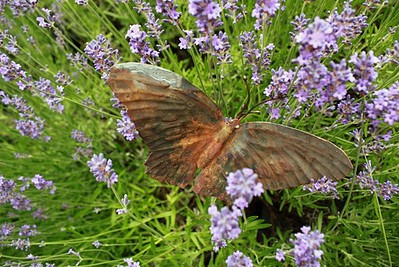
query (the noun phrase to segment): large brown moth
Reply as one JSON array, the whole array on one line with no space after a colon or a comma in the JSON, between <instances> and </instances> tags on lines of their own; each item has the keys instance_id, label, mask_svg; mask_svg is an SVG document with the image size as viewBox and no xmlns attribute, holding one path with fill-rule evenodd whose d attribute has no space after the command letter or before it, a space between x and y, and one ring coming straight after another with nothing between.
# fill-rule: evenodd
<instances>
[{"instance_id":1,"label":"large brown moth","mask_svg":"<svg viewBox=\"0 0 399 267\"><path fill-rule=\"evenodd\" d=\"M330 142L311 134L289 127L269 122L252 122L240 123L240 119L226 120L218 106L199 89L178 74L156 66L137 63L125 63L114 66L111 70L108 84L119 100L125 107L129 116L135 124L144 142L149 148L150 154L146 162L147 172L150 176L160 181L185 187L193 181L195 193L225 198L226 173L246 167L254 170L265 189L283 189L309 183L311 179L317 180L323 176L334 179L341 179L352 170L351 162L342 150Z\"/></svg>"}]
</instances>

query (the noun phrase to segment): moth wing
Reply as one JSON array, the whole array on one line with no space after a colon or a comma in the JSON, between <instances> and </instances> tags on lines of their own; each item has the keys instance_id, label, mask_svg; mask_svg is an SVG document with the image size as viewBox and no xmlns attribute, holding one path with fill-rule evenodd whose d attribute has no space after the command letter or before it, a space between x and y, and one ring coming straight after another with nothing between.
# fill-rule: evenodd
<instances>
[{"instance_id":1,"label":"moth wing","mask_svg":"<svg viewBox=\"0 0 399 267\"><path fill-rule=\"evenodd\" d=\"M119 100L126 108L129 116L135 124L144 142L149 146L150 154L146 162L147 172L150 176L162 182L167 182L184 187L194 178L199 159L204 149L211 141L215 134L224 124L224 118L216 104L201 91L182 77L170 71L159 67L137 63L126 63L117 65L111 69L110 76L107 82Z\"/></svg>"},{"instance_id":2,"label":"moth wing","mask_svg":"<svg viewBox=\"0 0 399 267\"><path fill-rule=\"evenodd\" d=\"M277 124L262 122L250 122L243 124L233 132L221 151L220 155L211 162L195 179L194 191L200 194L216 196L220 198L225 198L226 177L228 173L245 167L252 168L257 174L265 189L284 189L309 183L311 179L317 180L323 176L336 180L344 177L353 169L350 161L342 150L330 142L311 134L289 127Z\"/></svg>"}]
</instances>

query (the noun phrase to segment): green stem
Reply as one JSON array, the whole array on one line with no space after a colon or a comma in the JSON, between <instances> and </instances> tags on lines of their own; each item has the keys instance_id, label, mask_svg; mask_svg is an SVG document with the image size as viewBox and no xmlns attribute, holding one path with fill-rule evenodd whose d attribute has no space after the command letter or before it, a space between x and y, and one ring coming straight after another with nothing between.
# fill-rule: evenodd
<instances>
[{"instance_id":1,"label":"green stem","mask_svg":"<svg viewBox=\"0 0 399 267\"><path fill-rule=\"evenodd\" d=\"M176 247L164 238L166 237L162 235L162 234L150 227L143 221L137 217L129 210L128 209L128 214L132 219L138 223L140 227L152 234L155 237L160 239L157 241L164 241L170 246L174 249L176 249ZM114 186L111 186L111 189L120 204L122 205L121 199L120 198Z\"/></svg>"}]
</instances>

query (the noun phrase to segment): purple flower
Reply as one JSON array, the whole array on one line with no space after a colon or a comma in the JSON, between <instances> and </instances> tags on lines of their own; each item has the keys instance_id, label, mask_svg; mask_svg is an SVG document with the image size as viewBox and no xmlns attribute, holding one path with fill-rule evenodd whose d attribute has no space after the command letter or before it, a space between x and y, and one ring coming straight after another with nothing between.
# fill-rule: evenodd
<instances>
[{"instance_id":1,"label":"purple flower","mask_svg":"<svg viewBox=\"0 0 399 267\"><path fill-rule=\"evenodd\" d=\"M332 69L331 73L332 79L334 83L338 83L338 85L345 85L346 82L355 82L355 79L350 68L347 67L346 59L342 59L340 63L330 62L330 65ZM342 95L340 91L339 94L341 96L334 96L338 99L341 100L346 94L346 93ZM338 91L340 90L335 90Z\"/></svg>"},{"instance_id":2,"label":"purple flower","mask_svg":"<svg viewBox=\"0 0 399 267\"><path fill-rule=\"evenodd\" d=\"M271 108L269 109L270 111L270 117L272 120L276 120L280 118L281 114L280 113L280 108Z\"/></svg>"},{"instance_id":3,"label":"purple flower","mask_svg":"<svg viewBox=\"0 0 399 267\"><path fill-rule=\"evenodd\" d=\"M313 105L314 104L316 108L320 110L327 104L332 105L334 101L344 99L347 95L347 83L355 81L350 68L347 67L345 59L338 63L331 62L330 65L332 69L331 71L319 61L315 60L310 61L305 59L301 64L305 64L298 70L295 81L293 83L293 88L295 89L294 96L301 103L308 102Z\"/></svg>"},{"instance_id":4,"label":"purple flower","mask_svg":"<svg viewBox=\"0 0 399 267\"><path fill-rule=\"evenodd\" d=\"M87 5L88 4L88 0L75 0L75 4L76 3L79 5Z\"/></svg>"},{"instance_id":5,"label":"purple flower","mask_svg":"<svg viewBox=\"0 0 399 267\"><path fill-rule=\"evenodd\" d=\"M393 47L391 49L387 49L386 51L386 55L383 58L384 63L388 62L392 62L396 64L399 64L399 41L395 39Z\"/></svg>"},{"instance_id":6,"label":"purple flower","mask_svg":"<svg viewBox=\"0 0 399 267\"><path fill-rule=\"evenodd\" d=\"M0 13L4 13L4 7L8 4L10 8L14 17L17 17L25 14L26 13L33 12L38 2L38 0L34 0L26 1L27 0L22 1L18 0L19 1L2 1L2 3L0 6Z\"/></svg>"},{"instance_id":7,"label":"purple flower","mask_svg":"<svg viewBox=\"0 0 399 267\"><path fill-rule=\"evenodd\" d=\"M59 70L55 76L54 74L54 78L56 78L56 83L60 85L65 86L69 85L72 81L71 77L66 75L60 71Z\"/></svg>"},{"instance_id":8,"label":"purple flower","mask_svg":"<svg viewBox=\"0 0 399 267\"><path fill-rule=\"evenodd\" d=\"M150 12L147 12L146 19L147 17L147 23L146 21L145 25L148 29L148 33L149 37L154 38L158 40L161 40L161 37L160 37L164 30L162 28L161 24L159 23L159 19L156 19L155 15L153 13L150 8Z\"/></svg>"},{"instance_id":9,"label":"purple flower","mask_svg":"<svg viewBox=\"0 0 399 267\"><path fill-rule=\"evenodd\" d=\"M227 267L252 267L253 265L252 261L249 257L244 255L243 253L239 251L235 251L232 255L229 256L226 260Z\"/></svg>"},{"instance_id":10,"label":"purple flower","mask_svg":"<svg viewBox=\"0 0 399 267\"><path fill-rule=\"evenodd\" d=\"M323 251L319 249L321 245L324 241L324 234L319 232L318 230L310 232L311 228L304 225L301 229L302 233L295 233L296 240L291 239L291 243L294 244L294 248L293 255L295 259L296 266L320 266L318 261L323 254Z\"/></svg>"},{"instance_id":11,"label":"purple flower","mask_svg":"<svg viewBox=\"0 0 399 267\"><path fill-rule=\"evenodd\" d=\"M153 64L159 61L159 52L155 50L150 47L150 43L147 39L147 34L143 31L140 30L140 25L136 24L135 25L131 25L125 37L129 39L129 42L130 48L132 52L141 56L141 60L140 58L141 63L151 63Z\"/></svg>"},{"instance_id":12,"label":"purple flower","mask_svg":"<svg viewBox=\"0 0 399 267\"><path fill-rule=\"evenodd\" d=\"M336 188L334 187L339 183L337 182L326 178L328 177L324 176L315 182L314 179L311 179L311 183L307 185L303 186L303 190L307 190L311 192L317 192L325 194L330 194L332 198L337 199L339 199L338 193Z\"/></svg>"},{"instance_id":13,"label":"purple flower","mask_svg":"<svg viewBox=\"0 0 399 267\"><path fill-rule=\"evenodd\" d=\"M386 142L387 142L391 139L392 135L391 137L392 133L392 130L389 130L388 132L377 137L380 141L381 139L385 141Z\"/></svg>"},{"instance_id":14,"label":"purple flower","mask_svg":"<svg viewBox=\"0 0 399 267\"><path fill-rule=\"evenodd\" d=\"M40 77L39 81L35 81L34 84L37 90L39 91L39 95L45 99L51 110L57 112L62 113L64 109L64 106L60 103L62 99L59 95L62 91L57 90L51 85L51 81Z\"/></svg>"},{"instance_id":15,"label":"purple flower","mask_svg":"<svg viewBox=\"0 0 399 267\"><path fill-rule=\"evenodd\" d=\"M135 6L134 9L138 11L140 13L146 13L150 11L148 10L151 10L150 4L148 2L141 0L135 0L134 2Z\"/></svg>"},{"instance_id":16,"label":"purple flower","mask_svg":"<svg viewBox=\"0 0 399 267\"><path fill-rule=\"evenodd\" d=\"M12 246L14 246L16 250L25 250L27 251L30 247L31 246L29 238L23 239L18 238L17 240L12 240L11 245Z\"/></svg>"},{"instance_id":17,"label":"purple flower","mask_svg":"<svg viewBox=\"0 0 399 267\"><path fill-rule=\"evenodd\" d=\"M30 225L24 224L26 225L21 226L18 235L21 236L34 236L38 234L38 231L36 229L36 225Z\"/></svg>"},{"instance_id":18,"label":"purple flower","mask_svg":"<svg viewBox=\"0 0 399 267\"><path fill-rule=\"evenodd\" d=\"M277 261L284 262L285 260L285 256L284 252L280 249L277 249L275 258L276 258Z\"/></svg>"},{"instance_id":19,"label":"purple flower","mask_svg":"<svg viewBox=\"0 0 399 267\"><path fill-rule=\"evenodd\" d=\"M118 176L112 168L112 160L104 158L103 152L98 155L94 154L91 160L87 162L91 172L94 176L98 182L106 182L108 187L110 187L115 183L118 181Z\"/></svg>"},{"instance_id":20,"label":"purple flower","mask_svg":"<svg viewBox=\"0 0 399 267\"><path fill-rule=\"evenodd\" d=\"M380 60L374 56L374 51L370 51L367 55L365 51L362 51L360 55L357 52L353 55L351 57L349 62L354 63L354 76L356 80L356 89L359 93L366 94L374 90L375 86L372 84L376 81L378 74L374 67Z\"/></svg>"},{"instance_id":21,"label":"purple flower","mask_svg":"<svg viewBox=\"0 0 399 267\"><path fill-rule=\"evenodd\" d=\"M44 179L41 175L37 174L31 179L32 184L34 185L36 189L41 190L51 189L50 190L50 194L54 194L55 190L55 186L53 181L48 181Z\"/></svg>"},{"instance_id":22,"label":"purple flower","mask_svg":"<svg viewBox=\"0 0 399 267\"><path fill-rule=\"evenodd\" d=\"M82 131L81 131L74 129L71 133L71 138L75 140L80 143L88 145L91 145L92 141L91 139L87 137L85 133Z\"/></svg>"},{"instance_id":23,"label":"purple flower","mask_svg":"<svg viewBox=\"0 0 399 267\"><path fill-rule=\"evenodd\" d=\"M366 103L366 107L365 109L367 116L372 122L373 125L375 126L379 125L382 121L390 125L394 125L394 123L399 121L399 82L395 82L389 89L382 89L374 92L372 98L369 103Z\"/></svg>"},{"instance_id":24,"label":"purple flower","mask_svg":"<svg viewBox=\"0 0 399 267\"><path fill-rule=\"evenodd\" d=\"M145 25L148 29L148 34L149 36L158 40L161 40L160 36L163 32L163 30L161 24L159 23L159 19L156 19L156 18L149 3L145 1L140 0L137 0L133 1L135 4L134 10L135 8L139 13L143 13L146 19L146 21ZM162 1L165 2L167 1Z\"/></svg>"},{"instance_id":25,"label":"purple flower","mask_svg":"<svg viewBox=\"0 0 399 267\"><path fill-rule=\"evenodd\" d=\"M3 98L2 101L4 104L9 105L9 104L13 105L18 112L19 112L21 117L26 118L30 118L33 116L34 112L32 107L28 106L26 101L23 98L16 95L14 95L12 99L2 91L0 91L0 96Z\"/></svg>"},{"instance_id":26,"label":"purple flower","mask_svg":"<svg viewBox=\"0 0 399 267\"><path fill-rule=\"evenodd\" d=\"M27 259L32 260L36 260L40 257L36 256L32 255L34 254L30 254L25 258ZM31 265L31 266L35 267L38 265L32 264ZM42 265L39 266L42 267Z\"/></svg>"},{"instance_id":27,"label":"purple flower","mask_svg":"<svg viewBox=\"0 0 399 267\"><path fill-rule=\"evenodd\" d=\"M30 199L23 195L18 193L14 193L13 195L12 193L12 198L10 199L9 200L10 203L14 210L31 210L32 208L32 203Z\"/></svg>"},{"instance_id":28,"label":"purple flower","mask_svg":"<svg viewBox=\"0 0 399 267\"><path fill-rule=\"evenodd\" d=\"M46 28L50 28L51 26L51 24L46 22L44 18L42 17L37 17L36 19L38 22L39 27Z\"/></svg>"},{"instance_id":29,"label":"purple flower","mask_svg":"<svg viewBox=\"0 0 399 267\"><path fill-rule=\"evenodd\" d=\"M215 33L212 37L212 44L213 50L212 55L216 57L218 60L217 64L226 63L230 64L232 62L231 60L231 56L229 52L230 45L228 39L227 34L224 32L220 31L217 36Z\"/></svg>"},{"instance_id":30,"label":"purple flower","mask_svg":"<svg viewBox=\"0 0 399 267\"><path fill-rule=\"evenodd\" d=\"M252 74L251 80L253 84L257 85L262 83L264 75L261 71L267 70L270 64L270 55L271 57L270 51L274 50L274 45L270 44L264 48L260 48L257 41L255 40L255 36L254 32L244 32L240 34L240 46L243 49L244 57L249 65L251 66Z\"/></svg>"},{"instance_id":31,"label":"purple flower","mask_svg":"<svg viewBox=\"0 0 399 267\"><path fill-rule=\"evenodd\" d=\"M280 67L277 71L273 69L272 72L272 76L271 81L268 87L267 86L263 93L267 96L272 98L283 97L287 95L288 91L293 80L295 74L292 70L286 71Z\"/></svg>"},{"instance_id":32,"label":"purple flower","mask_svg":"<svg viewBox=\"0 0 399 267\"><path fill-rule=\"evenodd\" d=\"M17 42L16 37L6 33L7 37L7 42L4 46L5 49L11 53L17 55L19 53L19 49L17 45ZM0 42L1 44L1 39Z\"/></svg>"},{"instance_id":33,"label":"purple flower","mask_svg":"<svg viewBox=\"0 0 399 267\"><path fill-rule=\"evenodd\" d=\"M134 123L130 118L125 110L121 110L122 120L117 119L117 127L118 125L117 131L121 134L127 139L125 140L131 141L135 139L139 138L139 133L136 128Z\"/></svg>"},{"instance_id":34,"label":"purple flower","mask_svg":"<svg viewBox=\"0 0 399 267\"><path fill-rule=\"evenodd\" d=\"M359 184L359 187L362 189L366 188L369 189L371 194L378 191L380 184L378 180L374 180L368 172L361 171L356 177L355 183Z\"/></svg>"},{"instance_id":35,"label":"purple flower","mask_svg":"<svg viewBox=\"0 0 399 267\"><path fill-rule=\"evenodd\" d=\"M304 31L299 33L296 37L296 42L301 44L305 46L310 46L314 49L318 48L323 51L333 42L335 41L335 36L332 35L333 31L332 25L325 20L316 17L313 23L308 26Z\"/></svg>"},{"instance_id":36,"label":"purple flower","mask_svg":"<svg viewBox=\"0 0 399 267\"><path fill-rule=\"evenodd\" d=\"M13 230L15 229L15 225L11 223L10 223L5 222L1 224L0 229L0 240L4 240L5 239L12 234ZM0 183L1 183L1 175L0 177ZM0 200L0 205L2 202L0 198ZM0 184L0 188L1 188L1 184Z\"/></svg>"},{"instance_id":37,"label":"purple flower","mask_svg":"<svg viewBox=\"0 0 399 267\"><path fill-rule=\"evenodd\" d=\"M379 196L383 197L385 201L386 200L390 200L393 194L399 194L399 187L397 184L393 184L391 181L387 180L382 184L379 181L372 178L372 175L376 168L372 165L371 161L367 161L364 165L365 170L359 172L354 181L355 184L358 184L361 189L365 188L369 189L371 194L375 193Z\"/></svg>"},{"instance_id":38,"label":"purple flower","mask_svg":"<svg viewBox=\"0 0 399 267\"><path fill-rule=\"evenodd\" d=\"M24 78L27 76L25 71L22 69L21 65L18 64L13 61L6 55L2 53L0 53L0 73L2 77L5 81L10 81L14 80L18 78Z\"/></svg>"},{"instance_id":39,"label":"purple flower","mask_svg":"<svg viewBox=\"0 0 399 267\"><path fill-rule=\"evenodd\" d=\"M180 49L190 49L192 46L194 38L193 37L193 31L189 30L184 30L185 34L185 36L179 38L179 43L178 45Z\"/></svg>"},{"instance_id":40,"label":"purple flower","mask_svg":"<svg viewBox=\"0 0 399 267\"><path fill-rule=\"evenodd\" d=\"M31 179L23 177L24 176L22 176L18 178L18 180L23 182L23 183L20 187L20 191L23 192L29 188L30 186L30 181Z\"/></svg>"},{"instance_id":41,"label":"purple flower","mask_svg":"<svg viewBox=\"0 0 399 267\"><path fill-rule=\"evenodd\" d=\"M119 54L117 49L112 49L110 44L102 34L99 34L96 39L86 44L84 51L93 61L94 66L95 70L102 73L102 79L105 80L107 79L107 76L110 69L115 63L115 62L119 60Z\"/></svg>"},{"instance_id":42,"label":"purple flower","mask_svg":"<svg viewBox=\"0 0 399 267\"><path fill-rule=\"evenodd\" d=\"M54 15L51 15L51 10L44 8L42 8L42 11L44 11L46 15L46 19L42 17L37 17L36 19L39 23L39 27L46 28L50 28L54 25L55 17Z\"/></svg>"},{"instance_id":43,"label":"purple flower","mask_svg":"<svg viewBox=\"0 0 399 267\"><path fill-rule=\"evenodd\" d=\"M140 40L144 40L146 37L147 36L145 32L140 30L141 26L142 25L136 24L132 25L130 25L130 27L125 37L127 38L128 37L131 39ZM136 53L136 51L133 52Z\"/></svg>"},{"instance_id":44,"label":"purple flower","mask_svg":"<svg viewBox=\"0 0 399 267\"><path fill-rule=\"evenodd\" d=\"M204 54L210 54L216 57L218 60L217 64L226 63L231 63L231 56L229 52L230 45L226 33L220 31L217 36L215 33L213 36L201 36L194 39L194 43L199 47L199 51ZM192 44L188 44L188 40L182 38L183 44L180 45L183 47L185 47Z\"/></svg>"},{"instance_id":45,"label":"purple flower","mask_svg":"<svg viewBox=\"0 0 399 267\"><path fill-rule=\"evenodd\" d=\"M114 92L113 94L113 98L112 98L109 100L113 103L112 107L119 109L123 109L123 105L121 104L119 100L116 96Z\"/></svg>"},{"instance_id":46,"label":"purple flower","mask_svg":"<svg viewBox=\"0 0 399 267\"><path fill-rule=\"evenodd\" d=\"M331 97L332 98L339 100L341 100L345 98L347 93L346 83L349 82L354 82L355 80L350 69L348 68L347 67L345 59L342 59L340 63L329 62L332 69L332 71L330 71L327 79L329 79L328 90L330 91L328 101L332 101Z\"/></svg>"},{"instance_id":47,"label":"purple flower","mask_svg":"<svg viewBox=\"0 0 399 267\"><path fill-rule=\"evenodd\" d=\"M228 207L223 207L220 212L214 204L208 210L208 212L211 216L211 225L210 229L212 236L212 241L215 245L214 250L217 251L226 245L225 239L226 240L236 239L241 232L238 221L238 217L243 216L240 210L234 206L231 211Z\"/></svg>"},{"instance_id":48,"label":"purple flower","mask_svg":"<svg viewBox=\"0 0 399 267\"><path fill-rule=\"evenodd\" d=\"M5 105L13 104L13 101L8 94L7 94L3 91L0 90L0 92L1 102Z\"/></svg>"},{"instance_id":49,"label":"purple flower","mask_svg":"<svg viewBox=\"0 0 399 267\"><path fill-rule=\"evenodd\" d=\"M354 39L357 35L361 33L363 28L367 27L367 17L364 15L355 16L355 11L350 5L352 1L348 1L344 3L344 8L341 14L338 13L337 9L331 14L327 20L333 27L334 35L338 38L343 37L344 41L343 42L347 44L351 44L351 39Z\"/></svg>"},{"instance_id":50,"label":"purple flower","mask_svg":"<svg viewBox=\"0 0 399 267\"><path fill-rule=\"evenodd\" d=\"M134 262L132 258L126 258L123 260L127 263L127 267L140 267L140 263L138 262ZM118 267L123 267L123 265L118 265Z\"/></svg>"},{"instance_id":51,"label":"purple flower","mask_svg":"<svg viewBox=\"0 0 399 267\"><path fill-rule=\"evenodd\" d=\"M294 21L291 21L291 24L294 25L294 32L290 32L291 36L293 36L295 39L295 36L299 34L297 33L304 32L310 20L309 18L308 20L303 12L300 16L295 16L295 17Z\"/></svg>"},{"instance_id":52,"label":"purple flower","mask_svg":"<svg viewBox=\"0 0 399 267\"><path fill-rule=\"evenodd\" d=\"M252 17L256 17L256 22L254 26L256 30L260 30L262 29L264 24L266 24L270 23L271 18L274 17L277 10L280 9L281 3L280 5L280 0L257 0L254 8L252 11Z\"/></svg>"},{"instance_id":53,"label":"purple flower","mask_svg":"<svg viewBox=\"0 0 399 267\"><path fill-rule=\"evenodd\" d=\"M258 176L254 173L252 169L246 168L230 173L227 177L227 184L226 190L227 194L231 197L234 202L234 205L241 209L246 208L251 201L254 196L260 196L263 192L263 187L261 183L257 181Z\"/></svg>"},{"instance_id":54,"label":"purple flower","mask_svg":"<svg viewBox=\"0 0 399 267\"><path fill-rule=\"evenodd\" d=\"M28 136L32 138L33 139L37 139L41 138L44 132L44 121L42 120L38 117L34 117L34 119L21 119L16 121L16 128L20 133L23 136Z\"/></svg>"},{"instance_id":55,"label":"purple flower","mask_svg":"<svg viewBox=\"0 0 399 267\"><path fill-rule=\"evenodd\" d=\"M8 203L16 210L31 210L32 206L31 200L24 195L16 191L18 185L12 180L8 180L1 176L0 177L0 205ZM34 178L27 178L21 177L17 179L23 182L23 184L19 186L20 192L24 192L29 186L30 181L38 190L45 189L50 189L50 193L53 194L55 189L54 183L51 181L47 181L43 179L41 175L37 174Z\"/></svg>"},{"instance_id":56,"label":"purple flower","mask_svg":"<svg viewBox=\"0 0 399 267\"><path fill-rule=\"evenodd\" d=\"M170 22L174 25L177 25L177 23L181 15L181 12L177 12L176 9L177 9L177 5L175 5L174 0L157 0L156 2L156 6L155 8L156 12L160 13L169 18L164 21Z\"/></svg>"},{"instance_id":57,"label":"purple flower","mask_svg":"<svg viewBox=\"0 0 399 267\"><path fill-rule=\"evenodd\" d=\"M299 55L294 61L301 65L310 65L314 61L318 61L323 55L332 50L334 51L338 49L336 41L336 37L333 33L333 29L330 23L325 20L316 17L313 23L309 24L307 28L295 35L296 42L300 44L299 51Z\"/></svg>"},{"instance_id":58,"label":"purple flower","mask_svg":"<svg viewBox=\"0 0 399 267\"><path fill-rule=\"evenodd\" d=\"M116 212L119 216L120 215L124 213L128 213L127 206L129 205L130 201L127 196L127 194L124 194L124 196L121 200L121 203L123 208L121 209L117 209Z\"/></svg>"},{"instance_id":59,"label":"purple flower","mask_svg":"<svg viewBox=\"0 0 399 267\"><path fill-rule=\"evenodd\" d=\"M102 246L102 243L97 240L96 240L91 244L96 248L98 248Z\"/></svg>"},{"instance_id":60,"label":"purple flower","mask_svg":"<svg viewBox=\"0 0 399 267\"><path fill-rule=\"evenodd\" d=\"M222 7L229 12L225 15L228 17L232 18L234 25L238 21L242 19L245 13L246 14L247 13L246 9L246 5L243 3L238 4L238 0L222 0Z\"/></svg>"},{"instance_id":61,"label":"purple flower","mask_svg":"<svg viewBox=\"0 0 399 267\"><path fill-rule=\"evenodd\" d=\"M381 186L378 192L378 195L383 197L385 201L386 200L390 200L391 199L393 194L398 194L399 192L399 188L398 184L393 184L388 180L381 185Z\"/></svg>"},{"instance_id":62,"label":"purple flower","mask_svg":"<svg viewBox=\"0 0 399 267\"><path fill-rule=\"evenodd\" d=\"M386 4L388 2L382 2L382 0L367 0L363 2L363 6L367 7L365 8L371 10L372 10L377 8L381 6Z\"/></svg>"},{"instance_id":63,"label":"purple flower","mask_svg":"<svg viewBox=\"0 0 399 267\"><path fill-rule=\"evenodd\" d=\"M345 99L339 102L337 106L337 112L341 117L339 120L341 123L346 124L353 121L358 118L360 117L360 104L355 102L355 99L351 98L348 94Z\"/></svg>"},{"instance_id":64,"label":"purple flower","mask_svg":"<svg viewBox=\"0 0 399 267\"><path fill-rule=\"evenodd\" d=\"M196 17L196 24L200 32L205 33L205 35L211 34L214 30L216 28L222 25L220 18L221 9L218 3L214 2L210 0L190 0L188 7L189 14L190 14Z\"/></svg>"}]
</instances>

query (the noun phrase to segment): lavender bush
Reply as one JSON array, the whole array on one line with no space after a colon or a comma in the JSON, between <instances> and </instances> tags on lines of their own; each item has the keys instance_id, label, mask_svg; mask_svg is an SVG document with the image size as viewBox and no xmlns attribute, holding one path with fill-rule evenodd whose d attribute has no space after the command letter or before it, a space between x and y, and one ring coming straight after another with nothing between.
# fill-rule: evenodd
<instances>
[{"instance_id":1,"label":"lavender bush","mask_svg":"<svg viewBox=\"0 0 399 267\"><path fill-rule=\"evenodd\" d=\"M244 1L232 0L146 1L138 0L74 1L70 0L48 1L7 0L0 3L0 266L357 266L399 266L399 256L396 252L399 233L398 170L399 73L399 2L371 0L333 1L258 0ZM114 64L131 61L158 65L182 75L200 88L219 105L227 119L250 112L244 121L272 121L309 132L333 142L346 152L354 165L353 173L338 182L328 177L310 177L312 183L297 188L275 191L264 191L253 170L245 168L226 175L227 189L233 204L229 206L218 200L195 195L192 190L161 184L145 175L144 163L149 151L139 136L139 131L106 85L110 69Z\"/></svg>"}]
</instances>

